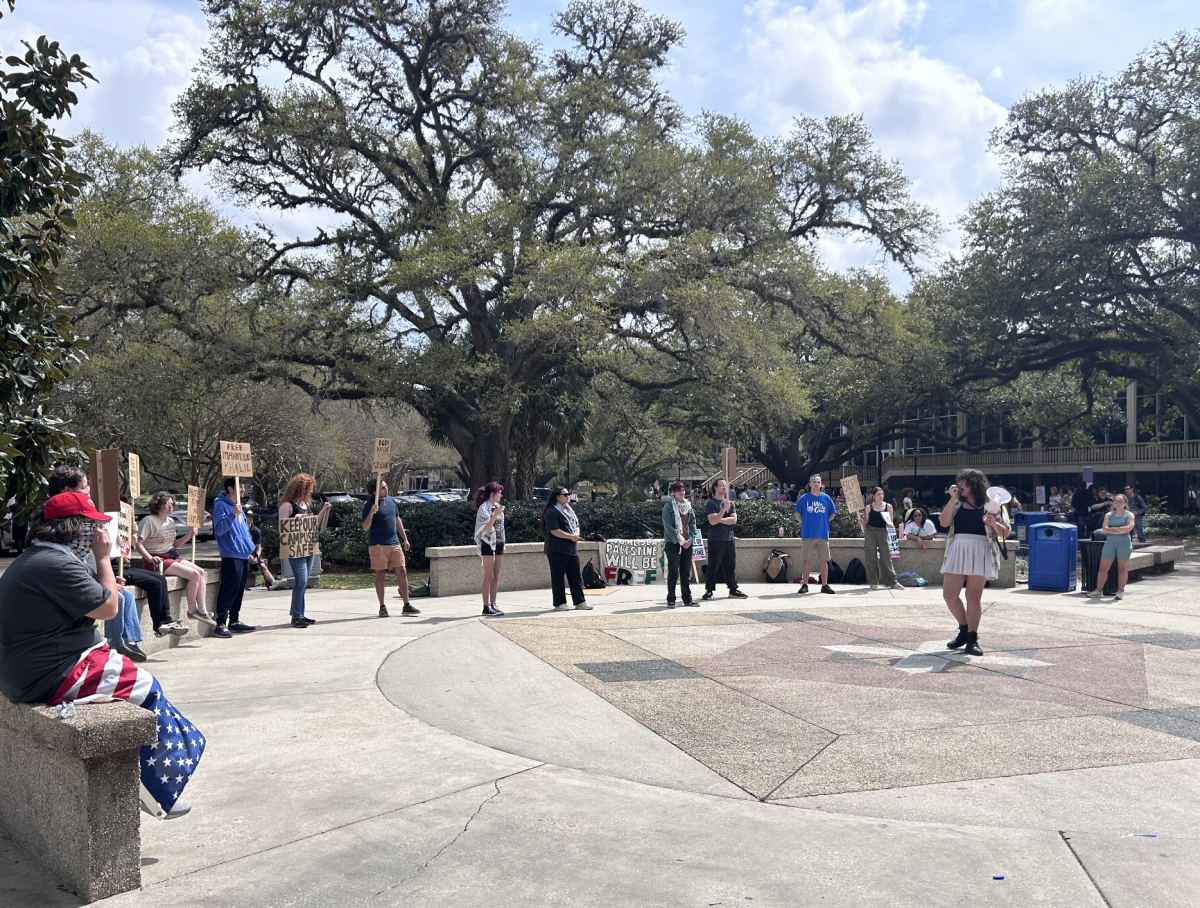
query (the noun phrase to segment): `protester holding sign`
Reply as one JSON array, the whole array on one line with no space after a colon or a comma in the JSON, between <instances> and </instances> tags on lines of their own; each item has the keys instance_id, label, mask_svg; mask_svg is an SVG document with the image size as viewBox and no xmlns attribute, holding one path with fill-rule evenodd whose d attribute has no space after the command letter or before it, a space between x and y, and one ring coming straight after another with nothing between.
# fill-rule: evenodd
<instances>
[{"instance_id":1,"label":"protester holding sign","mask_svg":"<svg viewBox=\"0 0 1200 908\"><path fill-rule=\"evenodd\" d=\"M281 550L283 537L284 521L296 518L310 518L306 523L314 523L315 527L304 527L307 532L318 537L327 524L332 504L325 502L317 515L313 515L311 504L311 495L316 483L315 477L306 473L299 473L292 477L282 493L278 511L281 533ZM309 553L309 548L316 549L314 544L286 557L294 578L291 596L291 626L295 628L306 628L316 621L305 616L305 593L315 554Z\"/></svg>"},{"instance_id":2,"label":"protester holding sign","mask_svg":"<svg viewBox=\"0 0 1200 908\"><path fill-rule=\"evenodd\" d=\"M213 502L213 528L221 558L221 584L218 595L216 637L229 638L234 633L250 632L257 628L240 622L240 611L249 573L248 557L254 552L254 545L245 520L240 502L235 501L237 481L233 476L225 477L224 490Z\"/></svg>"},{"instance_id":3,"label":"protester holding sign","mask_svg":"<svg viewBox=\"0 0 1200 908\"><path fill-rule=\"evenodd\" d=\"M500 503L504 487L495 482L489 482L476 491L474 499L477 510L474 535L483 566L483 616L501 617L504 613L497 608L496 599L498 592L499 578L505 545L504 506Z\"/></svg>"},{"instance_id":4,"label":"protester holding sign","mask_svg":"<svg viewBox=\"0 0 1200 908\"><path fill-rule=\"evenodd\" d=\"M810 478L807 492L801 496L795 508L796 520L801 523L802 545L802 584L798 592L802 594L808 592L809 566L814 557L818 560L822 593L831 594L835 592L828 583L828 562L830 558L829 538L831 517L836 513L836 507L831 497L823 492L823 483L820 474L813 474Z\"/></svg>"},{"instance_id":5,"label":"protester holding sign","mask_svg":"<svg viewBox=\"0 0 1200 908\"><path fill-rule=\"evenodd\" d=\"M709 498L706 507L706 518L709 528L705 590L702 599L708 600L714 597L717 572L723 569L729 597L743 599L748 596L738 589L736 578L735 526L738 520L736 506L729 498L729 487L726 478L719 478L714 486L713 496Z\"/></svg>"},{"instance_id":6,"label":"protester holding sign","mask_svg":"<svg viewBox=\"0 0 1200 908\"><path fill-rule=\"evenodd\" d=\"M698 532L695 511L687 497L685 483L677 480L669 486L670 495L663 507L662 518L664 533L664 553L667 564L667 609L675 608L675 589L678 580L683 606L698 607L699 603L693 600L690 587L691 573L691 551L692 539Z\"/></svg>"},{"instance_id":7,"label":"protester holding sign","mask_svg":"<svg viewBox=\"0 0 1200 908\"><path fill-rule=\"evenodd\" d=\"M152 494L148 506L149 513L142 520L138 530L137 547L142 557L142 569L159 571L168 576L180 577L187 582L186 595L188 617L214 628L216 623L207 612L206 599L206 570L183 558L178 550L199 532L192 526L184 536L177 536L177 525L172 515L177 505L172 495L164 490Z\"/></svg>"},{"instance_id":8,"label":"protester holding sign","mask_svg":"<svg viewBox=\"0 0 1200 908\"><path fill-rule=\"evenodd\" d=\"M553 609L567 611L566 585L570 588L575 609L589 610L593 607L587 603L583 590L577 545L580 535L578 517L570 506L570 492L564 487L560 486L553 489L542 515L541 524L544 536L544 552L548 559L551 576Z\"/></svg>"},{"instance_id":9,"label":"protester holding sign","mask_svg":"<svg viewBox=\"0 0 1200 908\"><path fill-rule=\"evenodd\" d=\"M878 589L881 582L888 589L904 589L896 580L895 570L892 564L889 530L895 530L893 505L885 501L885 491L881 486L871 489L871 501L866 510L866 517L859 515L857 520L864 532L864 552L863 561L870 589Z\"/></svg>"},{"instance_id":10,"label":"protester holding sign","mask_svg":"<svg viewBox=\"0 0 1200 908\"><path fill-rule=\"evenodd\" d=\"M378 616L382 618L390 617L385 605L386 575L389 570L395 574L403 604L402 615L411 616L419 615L420 611L410 603L407 579L405 552L412 549L395 500L389 496L387 484L381 478L378 483L379 495L375 502L364 504L361 526L368 535L370 566L375 574L375 587L379 604Z\"/></svg>"}]
</instances>

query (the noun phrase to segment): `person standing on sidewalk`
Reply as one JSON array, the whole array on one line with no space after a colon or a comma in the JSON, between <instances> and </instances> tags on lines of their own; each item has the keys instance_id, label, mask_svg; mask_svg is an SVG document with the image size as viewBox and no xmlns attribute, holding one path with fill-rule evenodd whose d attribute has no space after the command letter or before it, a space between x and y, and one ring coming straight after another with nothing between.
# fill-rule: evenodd
<instances>
[{"instance_id":1,"label":"person standing on sidewalk","mask_svg":"<svg viewBox=\"0 0 1200 908\"><path fill-rule=\"evenodd\" d=\"M802 584L797 593L803 594L808 592L808 575L810 563L814 558L818 560L822 593L831 594L835 592L828 582L828 575L830 522L836 511L836 506L832 498L823 491L823 484L820 474L813 474L810 478L807 492L801 496L794 510L797 521L801 523L802 545L801 549L802 567Z\"/></svg>"},{"instance_id":2,"label":"person standing on sidewalk","mask_svg":"<svg viewBox=\"0 0 1200 908\"><path fill-rule=\"evenodd\" d=\"M880 584L889 589L904 589L897 581L891 557L889 530L895 527L893 505L886 502L884 497L885 491L882 487L874 487L871 492L872 498L866 509L866 517L857 517L864 534L864 564L870 590L878 589Z\"/></svg>"},{"instance_id":3,"label":"person standing on sidewalk","mask_svg":"<svg viewBox=\"0 0 1200 908\"><path fill-rule=\"evenodd\" d=\"M477 510L475 523L474 536L483 567L482 595L483 599L482 616L498 617L504 614L496 605L496 600L505 544L504 507L501 503L504 489L498 482L489 482L476 491L474 501Z\"/></svg>"},{"instance_id":4,"label":"person standing on sidewalk","mask_svg":"<svg viewBox=\"0 0 1200 908\"><path fill-rule=\"evenodd\" d=\"M698 533L695 510L687 497L685 484L681 481L675 481L669 486L670 495L663 507L662 518L664 533L664 549L667 565L667 609L675 608L675 589L678 580L683 605L690 607L699 605L693 600L690 586L692 562L691 557L692 538Z\"/></svg>"},{"instance_id":5,"label":"person standing on sidewalk","mask_svg":"<svg viewBox=\"0 0 1200 908\"><path fill-rule=\"evenodd\" d=\"M282 493L278 513L279 520L313 515L311 496L317 480L310 474L300 473L292 477ZM305 599L308 580L316 555L309 555L301 557L291 557L287 559L293 575L290 607L291 627L303 629L317 622L305 615ZM318 521L317 534L326 528L332 504L326 500L317 516Z\"/></svg>"},{"instance_id":6,"label":"person standing on sidewalk","mask_svg":"<svg viewBox=\"0 0 1200 908\"><path fill-rule=\"evenodd\" d=\"M593 607L587 603L582 584L577 545L580 535L578 518L570 506L568 490L561 485L553 489L543 513L541 524L544 536L544 552L548 559L551 576L553 609L567 610L566 586L570 588L575 609L589 610Z\"/></svg>"},{"instance_id":7,"label":"person standing on sidewalk","mask_svg":"<svg viewBox=\"0 0 1200 908\"><path fill-rule=\"evenodd\" d=\"M738 520L736 505L729 498L728 481L723 478L716 482L713 493L706 506L706 517L709 527L705 589L702 599L709 600L713 598L716 585L716 574L723 569L730 598L744 599L748 596L738 589L736 578L735 528Z\"/></svg>"},{"instance_id":8,"label":"person standing on sidewalk","mask_svg":"<svg viewBox=\"0 0 1200 908\"><path fill-rule=\"evenodd\" d=\"M410 604L405 552L411 549L409 541L395 501L388 493L386 482L379 481L379 497L375 501L364 503L361 526L368 535L370 566L375 576L375 588L379 605L378 617L385 618L390 616L384 601L386 586L386 574L390 569L397 578L399 592L403 601L402 615L415 616L421 612Z\"/></svg>"},{"instance_id":9,"label":"person standing on sidewalk","mask_svg":"<svg viewBox=\"0 0 1200 908\"><path fill-rule=\"evenodd\" d=\"M1088 595L1092 598L1100 598L1107 582L1109 571L1115 560L1118 573L1117 590L1114 598L1122 601L1128 576L1128 561L1133 551L1132 537L1135 521L1131 511L1127 510L1127 498L1119 493L1114 499L1114 508L1105 514L1102 529L1105 537L1099 567L1096 586Z\"/></svg>"},{"instance_id":10,"label":"person standing on sidewalk","mask_svg":"<svg viewBox=\"0 0 1200 908\"><path fill-rule=\"evenodd\" d=\"M249 573L249 556L254 552L254 545L245 520L241 504L232 499L236 485L235 477L226 477L224 483L224 491L215 498L212 511L214 532L221 560L221 582L217 602L217 625L213 635L227 639L234 633L246 633L257 629L240 621L240 611Z\"/></svg>"},{"instance_id":11,"label":"person standing on sidewalk","mask_svg":"<svg viewBox=\"0 0 1200 908\"><path fill-rule=\"evenodd\" d=\"M1133 515L1138 543L1145 543L1145 537L1143 527L1143 517L1148 508L1145 500L1132 486L1128 485L1124 488L1124 496L1126 500L1129 512Z\"/></svg>"}]
</instances>

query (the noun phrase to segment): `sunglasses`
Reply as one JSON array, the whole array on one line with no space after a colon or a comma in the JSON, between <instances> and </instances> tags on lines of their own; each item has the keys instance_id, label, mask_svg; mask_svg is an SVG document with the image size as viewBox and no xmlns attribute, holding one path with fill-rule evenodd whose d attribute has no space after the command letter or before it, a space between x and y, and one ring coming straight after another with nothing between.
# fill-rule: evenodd
<instances>
[{"instance_id":1,"label":"sunglasses","mask_svg":"<svg viewBox=\"0 0 1200 908\"><path fill-rule=\"evenodd\" d=\"M559 492L561 493L556 493L556 497L569 497L569 493L565 492Z\"/></svg>"}]
</instances>

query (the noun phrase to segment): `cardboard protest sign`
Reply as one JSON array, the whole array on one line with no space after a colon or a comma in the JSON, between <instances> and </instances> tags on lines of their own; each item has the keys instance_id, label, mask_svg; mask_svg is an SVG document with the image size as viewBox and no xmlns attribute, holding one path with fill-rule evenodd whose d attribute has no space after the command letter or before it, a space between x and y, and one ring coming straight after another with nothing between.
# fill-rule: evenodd
<instances>
[{"instance_id":1,"label":"cardboard protest sign","mask_svg":"<svg viewBox=\"0 0 1200 908\"><path fill-rule=\"evenodd\" d=\"M393 455L393 439L387 438L375 438L374 445L372 473L387 473L391 470Z\"/></svg>"},{"instance_id":2,"label":"cardboard protest sign","mask_svg":"<svg viewBox=\"0 0 1200 908\"><path fill-rule=\"evenodd\" d=\"M737 473L737 457L736 448L730 447L722 448L722 466L721 475L728 480L731 485Z\"/></svg>"},{"instance_id":3,"label":"cardboard protest sign","mask_svg":"<svg viewBox=\"0 0 1200 908\"><path fill-rule=\"evenodd\" d=\"M319 518L315 515L304 515L290 518L279 519L280 559L305 557L319 553Z\"/></svg>"},{"instance_id":4,"label":"cardboard protest sign","mask_svg":"<svg viewBox=\"0 0 1200 908\"><path fill-rule=\"evenodd\" d=\"M129 485L129 494L131 499L135 500L141 496L140 473L141 475L140 460L140 456L131 452L128 455Z\"/></svg>"},{"instance_id":5,"label":"cardboard protest sign","mask_svg":"<svg viewBox=\"0 0 1200 908\"><path fill-rule=\"evenodd\" d=\"M850 511L860 513L864 512L865 508L858 477L856 476L848 476L841 479L841 485L843 496L846 502L847 507Z\"/></svg>"},{"instance_id":6,"label":"cardboard protest sign","mask_svg":"<svg viewBox=\"0 0 1200 908\"><path fill-rule=\"evenodd\" d=\"M702 561L706 560L707 556L705 546L705 542L699 530L693 535L691 549L693 562Z\"/></svg>"},{"instance_id":7,"label":"cardboard protest sign","mask_svg":"<svg viewBox=\"0 0 1200 908\"><path fill-rule=\"evenodd\" d=\"M618 569L624 568L633 574L632 583L636 585L651 584L664 581L665 577L662 568L662 551L663 541L659 539L609 539L601 547L602 564L601 569L606 580L611 583L616 581Z\"/></svg>"},{"instance_id":8,"label":"cardboard protest sign","mask_svg":"<svg viewBox=\"0 0 1200 908\"><path fill-rule=\"evenodd\" d=\"M187 526L201 528L204 522L205 508L204 508L206 493L203 488L188 485Z\"/></svg>"},{"instance_id":9,"label":"cardboard protest sign","mask_svg":"<svg viewBox=\"0 0 1200 908\"><path fill-rule=\"evenodd\" d=\"M114 513L119 512L121 487L120 479L119 448L96 450L89 462L89 483L93 502L99 512Z\"/></svg>"},{"instance_id":10,"label":"cardboard protest sign","mask_svg":"<svg viewBox=\"0 0 1200 908\"><path fill-rule=\"evenodd\" d=\"M225 441L219 441L222 465L222 475L236 477L253 477L252 457L249 444Z\"/></svg>"}]
</instances>

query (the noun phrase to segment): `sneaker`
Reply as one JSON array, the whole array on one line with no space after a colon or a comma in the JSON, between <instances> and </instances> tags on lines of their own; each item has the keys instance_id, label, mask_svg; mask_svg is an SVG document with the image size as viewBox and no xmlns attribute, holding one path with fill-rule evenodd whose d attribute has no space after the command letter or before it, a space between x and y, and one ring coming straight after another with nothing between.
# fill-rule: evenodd
<instances>
[{"instance_id":1,"label":"sneaker","mask_svg":"<svg viewBox=\"0 0 1200 908\"><path fill-rule=\"evenodd\" d=\"M1102 597L1102 590L1096 589L1091 591L1087 594L1089 598L1097 599Z\"/></svg>"},{"instance_id":2,"label":"sneaker","mask_svg":"<svg viewBox=\"0 0 1200 908\"><path fill-rule=\"evenodd\" d=\"M1123 600L1124 596L1124 592L1119 591L1114 594L1114 598L1117 600Z\"/></svg>"},{"instance_id":3,"label":"sneaker","mask_svg":"<svg viewBox=\"0 0 1200 908\"><path fill-rule=\"evenodd\" d=\"M184 636L190 632L190 628L181 622L177 621L164 622L164 623L154 630L157 637L161 637L170 635L179 636ZM215 627L216 623L212 621L212 626Z\"/></svg>"},{"instance_id":4,"label":"sneaker","mask_svg":"<svg viewBox=\"0 0 1200 908\"><path fill-rule=\"evenodd\" d=\"M668 600L665 606L669 609L676 609L676 604L674 600Z\"/></svg>"},{"instance_id":5,"label":"sneaker","mask_svg":"<svg viewBox=\"0 0 1200 908\"><path fill-rule=\"evenodd\" d=\"M890 587L890 589L895 590L903 590L907 588L902 584L898 583L893 583Z\"/></svg>"},{"instance_id":6,"label":"sneaker","mask_svg":"<svg viewBox=\"0 0 1200 908\"><path fill-rule=\"evenodd\" d=\"M578 610L592 610L593 606L585 602L581 602L574 605L574 608Z\"/></svg>"},{"instance_id":7,"label":"sneaker","mask_svg":"<svg viewBox=\"0 0 1200 908\"><path fill-rule=\"evenodd\" d=\"M878 585L870 585L868 590L877 590L879 589Z\"/></svg>"},{"instance_id":8,"label":"sneaker","mask_svg":"<svg viewBox=\"0 0 1200 908\"><path fill-rule=\"evenodd\" d=\"M157 818L166 820L178 818L186 815L191 809L190 803L182 800L177 800L170 811L163 811L159 805L148 803L143 797L140 802L140 807L142 811Z\"/></svg>"},{"instance_id":9,"label":"sneaker","mask_svg":"<svg viewBox=\"0 0 1200 908\"><path fill-rule=\"evenodd\" d=\"M729 592L729 598L740 599L747 599L749 596L740 590L736 589Z\"/></svg>"},{"instance_id":10,"label":"sneaker","mask_svg":"<svg viewBox=\"0 0 1200 908\"><path fill-rule=\"evenodd\" d=\"M128 644L116 647L116 652L138 663L144 662L148 659L147 654L133 643Z\"/></svg>"},{"instance_id":11,"label":"sneaker","mask_svg":"<svg viewBox=\"0 0 1200 908\"><path fill-rule=\"evenodd\" d=\"M692 600L688 600L683 602L683 606L688 607L700 607L698 601Z\"/></svg>"},{"instance_id":12,"label":"sneaker","mask_svg":"<svg viewBox=\"0 0 1200 908\"><path fill-rule=\"evenodd\" d=\"M195 620L199 623L207 625L211 627L215 627L216 623L207 612L188 612L186 616L190 619Z\"/></svg>"},{"instance_id":13,"label":"sneaker","mask_svg":"<svg viewBox=\"0 0 1200 908\"><path fill-rule=\"evenodd\" d=\"M295 617L291 619L290 626L294 628L300 628L305 629L309 627L309 623L305 622L303 618L295 618Z\"/></svg>"},{"instance_id":14,"label":"sneaker","mask_svg":"<svg viewBox=\"0 0 1200 908\"><path fill-rule=\"evenodd\" d=\"M271 585L267 587L268 591L276 591L285 587L286 586L286 582L284 578L277 578Z\"/></svg>"},{"instance_id":15,"label":"sneaker","mask_svg":"<svg viewBox=\"0 0 1200 908\"><path fill-rule=\"evenodd\" d=\"M306 616L301 619L308 625L312 625L318 622L315 619L310 618Z\"/></svg>"},{"instance_id":16,"label":"sneaker","mask_svg":"<svg viewBox=\"0 0 1200 908\"><path fill-rule=\"evenodd\" d=\"M213 633L214 636L224 638L229 638L233 636L229 629L222 625L218 625Z\"/></svg>"},{"instance_id":17,"label":"sneaker","mask_svg":"<svg viewBox=\"0 0 1200 908\"><path fill-rule=\"evenodd\" d=\"M245 624L239 620L233 622L228 625L229 630L235 633L244 633L256 631L256 626L250 626Z\"/></svg>"},{"instance_id":18,"label":"sneaker","mask_svg":"<svg viewBox=\"0 0 1200 908\"><path fill-rule=\"evenodd\" d=\"M835 590L827 584L821 585L820 591L821 593L830 594L835 594Z\"/></svg>"},{"instance_id":19,"label":"sneaker","mask_svg":"<svg viewBox=\"0 0 1200 908\"><path fill-rule=\"evenodd\" d=\"M405 603L402 609L402 615L408 616L419 615L420 611L409 603Z\"/></svg>"},{"instance_id":20,"label":"sneaker","mask_svg":"<svg viewBox=\"0 0 1200 908\"><path fill-rule=\"evenodd\" d=\"M563 604L554 605L553 608L555 610L569 610L570 606L565 603L561 603Z\"/></svg>"},{"instance_id":21,"label":"sneaker","mask_svg":"<svg viewBox=\"0 0 1200 908\"><path fill-rule=\"evenodd\" d=\"M380 605L378 613L378 617L383 618L391 617L390 616L386 606Z\"/></svg>"},{"instance_id":22,"label":"sneaker","mask_svg":"<svg viewBox=\"0 0 1200 908\"><path fill-rule=\"evenodd\" d=\"M490 603L483 606L482 616L493 617L503 616L505 614L493 604Z\"/></svg>"},{"instance_id":23,"label":"sneaker","mask_svg":"<svg viewBox=\"0 0 1200 908\"><path fill-rule=\"evenodd\" d=\"M803 583L798 590L798 594L804 594L809 592L808 583Z\"/></svg>"},{"instance_id":24,"label":"sneaker","mask_svg":"<svg viewBox=\"0 0 1200 908\"><path fill-rule=\"evenodd\" d=\"M713 599L714 595L714 591L710 590L706 590L700 599L707 601Z\"/></svg>"}]
</instances>

